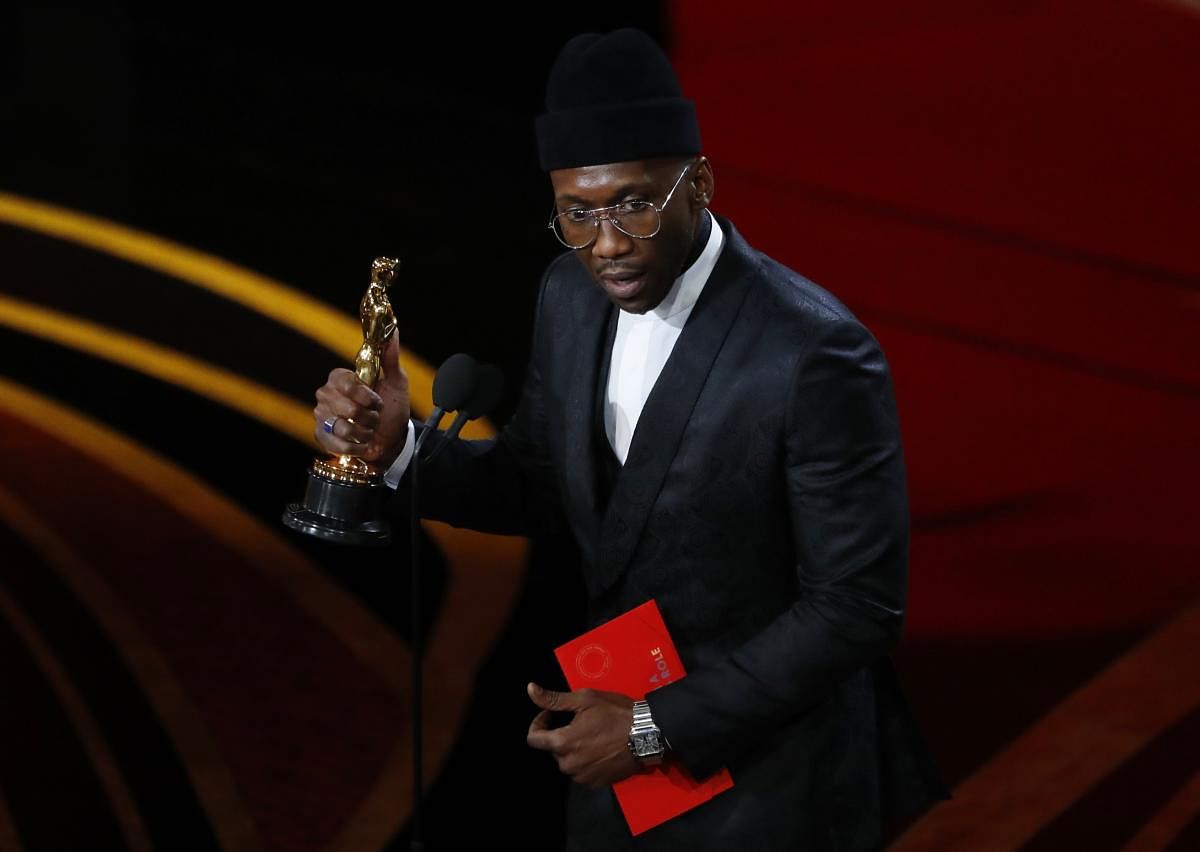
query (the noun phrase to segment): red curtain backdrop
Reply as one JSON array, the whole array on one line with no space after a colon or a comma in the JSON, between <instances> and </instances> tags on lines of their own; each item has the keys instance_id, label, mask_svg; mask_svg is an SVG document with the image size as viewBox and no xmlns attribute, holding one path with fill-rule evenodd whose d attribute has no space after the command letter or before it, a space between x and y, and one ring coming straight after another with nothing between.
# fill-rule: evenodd
<instances>
[{"instance_id":1,"label":"red curtain backdrop","mask_svg":"<svg viewBox=\"0 0 1200 852\"><path fill-rule=\"evenodd\" d=\"M1200 76L1200 12L1186 2L1009 3L969 5L942 0L866 7L818 0L734 14L726 2L688 2L673 6L674 52L685 91L697 101L706 148L718 177L714 209L731 217L751 241L839 295L880 338L894 369L909 462L914 530L909 638L1055 636L1144 630L1200 594L1195 527L1200 401L1200 168L1200 112L1194 106Z\"/></svg>"}]
</instances>

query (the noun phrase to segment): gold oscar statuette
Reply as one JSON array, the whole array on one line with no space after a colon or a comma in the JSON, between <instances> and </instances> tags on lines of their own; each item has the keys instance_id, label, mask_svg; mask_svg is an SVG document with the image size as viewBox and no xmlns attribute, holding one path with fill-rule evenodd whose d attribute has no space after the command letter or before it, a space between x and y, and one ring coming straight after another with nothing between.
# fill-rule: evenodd
<instances>
[{"instance_id":1,"label":"gold oscar statuette","mask_svg":"<svg viewBox=\"0 0 1200 852\"><path fill-rule=\"evenodd\" d=\"M314 460L308 472L308 483L302 503L290 503L281 520L290 528L329 541L353 545L385 545L391 540L390 524L380 516L386 487L383 482L384 471L373 463L352 455L331 455ZM387 292L394 279L399 260L380 256L371 266L370 282L360 304L363 339L355 361L355 371L360 381L373 388L386 368L382 360L382 355L396 326L396 319Z\"/></svg>"}]
</instances>

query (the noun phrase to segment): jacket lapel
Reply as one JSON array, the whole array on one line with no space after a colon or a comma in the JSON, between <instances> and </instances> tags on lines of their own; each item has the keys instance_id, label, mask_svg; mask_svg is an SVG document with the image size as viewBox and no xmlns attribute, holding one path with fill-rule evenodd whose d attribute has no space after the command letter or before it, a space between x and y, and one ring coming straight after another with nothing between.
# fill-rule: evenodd
<instances>
[{"instance_id":1,"label":"jacket lapel","mask_svg":"<svg viewBox=\"0 0 1200 852\"><path fill-rule=\"evenodd\" d=\"M577 272L579 279L570 319L563 325L564 337L560 339L559 354L573 364L565 390L563 484L567 497L568 514L586 562L595 564L601 512L598 508L596 459L594 454L595 422L598 415L595 389L602 373L606 377L610 342L606 334L614 308L600 290L587 277L581 266Z\"/></svg>"},{"instance_id":2,"label":"jacket lapel","mask_svg":"<svg viewBox=\"0 0 1200 852\"><path fill-rule=\"evenodd\" d=\"M733 324L749 287L750 249L726 220L718 220L727 240L720 257L645 404L635 429L627 459L618 477L600 528L598 557L587 581L594 598L614 584L628 565L676 453L693 410L715 360Z\"/></svg>"}]
</instances>

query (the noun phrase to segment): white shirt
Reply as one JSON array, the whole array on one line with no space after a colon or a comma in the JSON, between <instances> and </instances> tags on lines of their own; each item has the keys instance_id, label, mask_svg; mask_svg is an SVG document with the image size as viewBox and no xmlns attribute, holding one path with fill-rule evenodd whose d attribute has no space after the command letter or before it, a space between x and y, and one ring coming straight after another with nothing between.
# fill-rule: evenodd
<instances>
[{"instance_id":1,"label":"white shirt","mask_svg":"<svg viewBox=\"0 0 1200 852\"><path fill-rule=\"evenodd\" d=\"M698 259L677 278L660 304L642 315L620 310L611 358L604 407L604 426L609 443L618 460L624 464L643 407L675 345L684 326L709 277L723 246L724 238L719 225L712 219L708 240Z\"/></svg>"},{"instance_id":2,"label":"white shirt","mask_svg":"<svg viewBox=\"0 0 1200 852\"><path fill-rule=\"evenodd\" d=\"M724 243L724 236L720 227L707 211L711 224L708 240L697 260L677 278L660 305L642 315L620 311L612 352L604 404L604 426L609 443L620 462L624 463L643 407L669 356L716 263ZM410 420L405 447L383 478L388 487L396 488L411 459L414 445L414 426Z\"/></svg>"}]
</instances>

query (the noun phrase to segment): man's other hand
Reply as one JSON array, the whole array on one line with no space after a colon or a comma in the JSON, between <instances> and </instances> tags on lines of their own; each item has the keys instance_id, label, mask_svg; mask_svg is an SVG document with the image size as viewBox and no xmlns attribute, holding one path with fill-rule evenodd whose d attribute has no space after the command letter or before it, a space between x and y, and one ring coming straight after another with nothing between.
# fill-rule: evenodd
<instances>
[{"instance_id":1,"label":"man's other hand","mask_svg":"<svg viewBox=\"0 0 1200 852\"><path fill-rule=\"evenodd\" d=\"M605 787L634 774L640 767L627 746L633 715L633 699L618 693L586 689L572 692L555 692L530 682L527 689L530 698L541 710L533 720L528 731L527 742L531 747L552 753L560 770L574 781L594 789ZM571 722L561 727L551 727L553 715L564 712L572 714Z\"/></svg>"}]
</instances>

